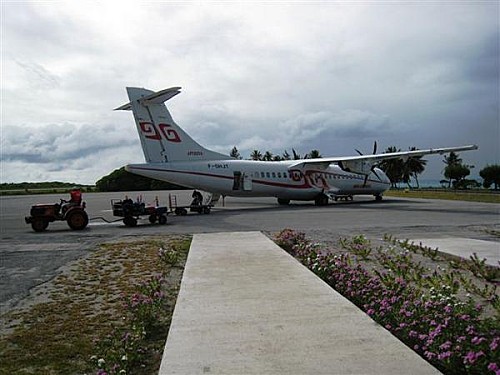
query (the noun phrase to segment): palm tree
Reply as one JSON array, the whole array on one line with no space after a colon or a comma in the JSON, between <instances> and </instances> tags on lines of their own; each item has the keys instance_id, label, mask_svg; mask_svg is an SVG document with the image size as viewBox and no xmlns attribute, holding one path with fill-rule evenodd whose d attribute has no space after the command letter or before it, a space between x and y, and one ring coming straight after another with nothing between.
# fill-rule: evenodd
<instances>
[{"instance_id":1,"label":"palm tree","mask_svg":"<svg viewBox=\"0 0 500 375\"><path fill-rule=\"evenodd\" d=\"M258 150L254 149L250 155L251 160L255 160L257 161L262 160L262 153Z\"/></svg>"},{"instance_id":2,"label":"palm tree","mask_svg":"<svg viewBox=\"0 0 500 375\"><path fill-rule=\"evenodd\" d=\"M417 157L412 157L407 160L405 164L405 169L409 175L409 177L413 177L414 178L418 189L419 187L418 175L424 172L427 161L422 159L422 155ZM417 150L417 148L416 147L412 147L408 150L413 151Z\"/></svg>"},{"instance_id":3,"label":"palm tree","mask_svg":"<svg viewBox=\"0 0 500 375\"><path fill-rule=\"evenodd\" d=\"M403 175L404 167L402 159L387 159L389 160L384 160L380 162L378 166L382 169L391 181L391 187L397 187L397 183L404 181ZM402 151L394 146L389 146L385 151L385 153L390 153Z\"/></svg>"},{"instance_id":4,"label":"palm tree","mask_svg":"<svg viewBox=\"0 0 500 375\"><path fill-rule=\"evenodd\" d=\"M289 160L291 159L290 155L287 151L286 149L282 155L282 160Z\"/></svg>"},{"instance_id":5,"label":"palm tree","mask_svg":"<svg viewBox=\"0 0 500 375\"><path fill-rule=\"evenodd\" d=\"M262 160L267 161L272 161L273 159L273 155L270 151L266 151L263 157L262 156Z\"/></svg>"},{"instance_id":6,"label":"palm tree","mask_svg":"<svg viewBox=\"0 0 500 375\"><path fill-rule=\"evenodd\" d=\"M310 151L306 158L313 159L317 158L321 158L322 157L319 151L320 150L314 149Z\"/></svg>"},{"instance_id":7,"label":"palm tree","mask_svg":"<svg viewBox=\"0 0 500 375\"><path fill-rule=\"evenodd\" d=\"M452 180L452 179L447 171L448 168L448 170L452 168L453 166L462 164L462 160L463 159L459 158L459 154L451 151L449 155L444 157L443 161L446 165L445 169L444 170L445 178L447 178L448 184L448 188L451 188Z\"/></svg>"}]
</instances>

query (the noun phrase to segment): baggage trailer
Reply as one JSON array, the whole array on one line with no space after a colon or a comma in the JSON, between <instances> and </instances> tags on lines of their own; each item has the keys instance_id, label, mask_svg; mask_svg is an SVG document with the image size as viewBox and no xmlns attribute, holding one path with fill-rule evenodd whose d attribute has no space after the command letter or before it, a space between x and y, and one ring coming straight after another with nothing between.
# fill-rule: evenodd
<instances>
[{"instance_id":1,"label":"baggage trailer","mask_svg":"<svg viewBox=\"0 0 500 375\"><path fill-rule=\"evenodd\" d=\"M183 216L187 215L188 211L191 212L196 212L200 214L210 214L213 205L209 203L201 203L196 204L184 205L178 205L177 196L175 195L169 194L169 208L171 213L175 213L177 215ZM210 201L210 196L207 200Z\"/></svg>"},{"instance_id":2,"label":"baggage trailer","mask_svg":"<svg viewBox=\"0 0 500 375\"><path fill-rule=\"evenodd\" d=\"M161 226L167 223L168 208L164 206L153 206L151 205L147 206L141 202L134 202L130 199L120 200L122 199L111 199L111 203L113 215L119 217L123 217L123 223L127 226L132 227L136 226L139 219L143 216L148 216L150 224L158 222Z\"/></svg>"}]
</instances>

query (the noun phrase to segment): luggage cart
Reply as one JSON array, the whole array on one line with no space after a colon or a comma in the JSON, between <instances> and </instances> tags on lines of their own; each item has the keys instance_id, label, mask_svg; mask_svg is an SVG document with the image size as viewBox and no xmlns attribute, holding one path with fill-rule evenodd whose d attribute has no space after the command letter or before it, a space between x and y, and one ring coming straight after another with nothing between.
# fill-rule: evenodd
<instances>
[{"instance_id":1,"label":"luggage cart","mask_svg":"<svg viewBox=\"0 0 500 375\"><path fill-rule=\"evenodd\" d=\"M164 206L153 206L151 205L147 206L141 202L134 202L130 199L111 199L111 205L114 216L123 217L123 222L126 226L133 227L137 225L138 220L143 216L148 216L150 224L158 222L161 226L167 223L168 208Z\"/></svg>"},{"instance_id":2,"label":"luggage cart","mask_svg":"<svg viewBox=\"0 0 500 375\"><path fill-rule=\"evenodd\" d=\"M184 216L188 214L188 212L196 212L200 214L210 214L213 205L209 203L185 205L178 205L177 195L169 194L169 208L171 213L175 213L177 215ZM211 197L206 200L210 201Z\"/></svg>"}]
</instances>

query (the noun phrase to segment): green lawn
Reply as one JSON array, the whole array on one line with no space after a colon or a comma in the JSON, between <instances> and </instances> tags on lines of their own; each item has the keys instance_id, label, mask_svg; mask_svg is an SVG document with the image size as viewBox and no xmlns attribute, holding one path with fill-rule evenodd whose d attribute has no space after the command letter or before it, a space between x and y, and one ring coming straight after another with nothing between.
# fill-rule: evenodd
<instances>
[{"instance_id":1,"label":"green lawn","mask_svg":"<svg viewBox=\"0 0 500 375\"><path fill-rule=\"evenodd\" d=\"M385 193L386 196L415 198L434 199L454 200L478 202L495 203L500 203L500 193L484 191L463 191L441 190L406 190L390 190Z\"/></svg>"}]
</instances>

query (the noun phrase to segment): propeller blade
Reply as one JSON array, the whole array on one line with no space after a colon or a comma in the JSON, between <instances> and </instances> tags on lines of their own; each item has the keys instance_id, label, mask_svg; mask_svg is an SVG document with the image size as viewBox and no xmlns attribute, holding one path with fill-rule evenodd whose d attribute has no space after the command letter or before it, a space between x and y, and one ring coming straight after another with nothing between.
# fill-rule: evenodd
<instances>
[{"instance_id":1,"label":"propeller blade","mask_svg":"<svg viewBox=\"0 0 500 375\"><path fill-rule=\"evenodd\" d=\"M375 155L377 151L377 141L374 142L373 155Z\"/></svg>"},{"instance_id":2,"label":"propeller blade","mask_svg":"<svg viewBox=\"0 0 500 375\"><path fill-rule=\"evenodd\" d=\"M363 153L356 149L355 150L359 155L363 156Z\"/></svg>"},{"instance_id":3,"label":"propeller blade","mask_svg":"<svg viewBox=\"0 0 500 375\"><path fill-rule=\"evenodd\" d=\"M375 167L374 165L371 169L371 170L379 180L380 181L382 181L380 177L377 173L375 169Z\"/></svg>"}]
</instances>

